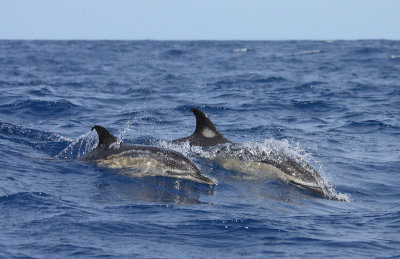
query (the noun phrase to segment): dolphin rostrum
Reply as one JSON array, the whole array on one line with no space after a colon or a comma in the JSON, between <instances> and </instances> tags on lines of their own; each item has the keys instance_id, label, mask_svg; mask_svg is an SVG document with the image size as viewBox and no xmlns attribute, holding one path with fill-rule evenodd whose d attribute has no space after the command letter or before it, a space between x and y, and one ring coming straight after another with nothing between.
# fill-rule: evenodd
<instances>
[{"instance_id":1,"label":"dolphin rostrum","mask_svg":"<svg viewBox=\"0 0 400 259\"><path fill-rule=\"evenodd\" d=\"M192 108L191 110L196 118L196 128L193 134L187 137L172 140L173 143L187 142L192 146L199 146L207 148L214 147L212 161L226 169L254 176L261 177L266 174L270 176L276 176L288 183L331 199L338 199L330 189L324 180L316 170L302 158L294 158L280 152L268 151L258 148L249 148L242 145L231 142L222 135L205 113L198 109Z\"/></svg>"},{"instance_id":2,"label":"dolphin rostrum","mask_svg":"<svg viewBox=\"0 0 400 259\"><path fill-rule=\"evenodd\" d=\"M99 165L111 168L121 169L123 173L133 176L162 176L188 180L213 185L215 184L213 180L201 174L197 166L190 160L182 154L169 149L159 147L121 143L118 143L117 138L111 134L108 130L101 126L95 125L92 129L96 130L98 137L98 146L80 159L86 161L96 161Z\"/></svg>"}]
</instances>

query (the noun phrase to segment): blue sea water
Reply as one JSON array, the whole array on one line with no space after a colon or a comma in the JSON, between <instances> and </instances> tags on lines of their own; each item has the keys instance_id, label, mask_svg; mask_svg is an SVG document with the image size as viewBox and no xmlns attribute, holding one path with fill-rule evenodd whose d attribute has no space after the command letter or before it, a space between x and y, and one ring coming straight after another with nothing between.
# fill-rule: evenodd
<instances>
[{"instance_id":1,"label":"blue sea water","mask_svg":"<svg viewBox=\"0 0 400 259\"><path fill-rule=\"evenodd\" d=\"M90 257L141 258L294 258L400 258L400 41L371 40L367 41L42 41L0 41L0 258L86 258ZM278 149L290 156L301 156L316 168L344 202L326 199L274 179L240 177L237 173L225 169L200 156L186 145L171 145L167 141L192 134L196 121L189 111L193 106L206 112L222 133L230 140L250 146ZM162 177L128 177L115 170L80 161L79 157L95 145L96 135L89 130L96 124L104 126L125 142L166 146L183 153L195 162L202 172L219 183L213 187L198 183Z\"/></svg>"}]
</instances>

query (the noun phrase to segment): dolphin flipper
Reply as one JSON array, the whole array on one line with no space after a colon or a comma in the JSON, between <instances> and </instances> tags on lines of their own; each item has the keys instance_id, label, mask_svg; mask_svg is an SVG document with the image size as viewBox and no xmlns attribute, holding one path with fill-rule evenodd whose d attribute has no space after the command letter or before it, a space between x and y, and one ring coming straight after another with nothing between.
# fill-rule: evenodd
<instances>
[{"instance_id":1,"label":"dolphin flipper","mask_svg":"<svg viewBox=\"0 0 400 259\"><path fill-rule=\"evenodd\" d=\"M193 134L187 137L172 140L173 143L176 143L188 141L190 145L206 147L214 146L220 144L229 143L233 143L225 138L219 131L205 113L198 109L193 108L189 111L192 111L196 118L196 126L195 130Z\"/></svg>"}]
</instances>

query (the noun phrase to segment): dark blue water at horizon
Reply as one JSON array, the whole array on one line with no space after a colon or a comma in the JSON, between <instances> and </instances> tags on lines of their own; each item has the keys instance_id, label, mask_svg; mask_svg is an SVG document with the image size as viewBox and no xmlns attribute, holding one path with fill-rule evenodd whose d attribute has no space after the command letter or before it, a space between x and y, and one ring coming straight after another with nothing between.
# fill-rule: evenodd
<instances>
[{"instance_id":1,"label":"dark blue water at horizon","mask_svg":"<svg viewBox=\"0 0 400 259\"><path fill-rule=\"evenodd\" d=\"M396 258L400 256L400 143L400 41L369 40L365 41L78 41L0 41L0 232L0 258L88 258L92 257L141 258L263 258L267 257L300 258L363 258ZM196 155L187 145L170 145L168 140L189 135L194 131L195 119L189 111L193 106L202 109L228 139L252 147L278 149L290 156L300 156L318 169L323 177L346 202L324 199L306 191L273 179L243 177ZM202 173L218 181L215 187L202 184L162 177L128 177L115 170L80 161L78 157L94 146L96 137L90 130L95 123L104 126L125 142L167 146L185 154L197 164Z\"/></svg>"}]
</instances>

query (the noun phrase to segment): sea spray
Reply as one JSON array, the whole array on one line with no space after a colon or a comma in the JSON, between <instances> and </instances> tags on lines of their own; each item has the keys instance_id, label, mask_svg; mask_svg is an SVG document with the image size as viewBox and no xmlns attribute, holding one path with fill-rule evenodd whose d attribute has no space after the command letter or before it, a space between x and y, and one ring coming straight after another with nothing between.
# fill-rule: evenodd
<instances>
[{"instance_id":1,"label":"sea spray","mask_svg":"<svg viewBox=\"0 0 400 259\"><path fill-rule=\"evenodd\" d=\"M97 145L98 141L97 135L93 133L91 132L93 131L88 131L79 137L71 143L65 148L57 155L56 154L56 158L63 159L73 159L78 158L84 155L91 150Z\"/></svg>"}]
</instances>

